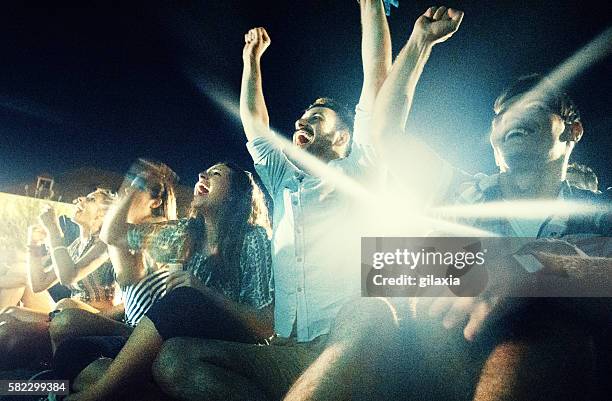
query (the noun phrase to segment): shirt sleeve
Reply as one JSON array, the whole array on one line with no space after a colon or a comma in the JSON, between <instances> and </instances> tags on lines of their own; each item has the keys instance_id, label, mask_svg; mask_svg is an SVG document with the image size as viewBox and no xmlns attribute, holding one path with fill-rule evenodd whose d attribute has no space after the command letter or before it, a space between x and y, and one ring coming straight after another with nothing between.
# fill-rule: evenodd
<instances>
[{"instance_id":1,"label":"shirt sleeve","mask_svg":"<svg viewBox=\"0 0 612 401\"><path fill-rule=\"evenodd\" d=\"M364 110L358 103L355 109L355 114L353 132L353 145L372 145L371 136L371 131L372 113Z\"/></svg>"},{"instance_id":2,"label":"shirt sleeve","mask_svg":"<svg viewBox=\"0 0 612 401\"><path fill-rule=\"evenodd\" d=\"M268 138L258 137L247 143L247 148L254 162L255 169L269 193L273 195L282 189L282 182L288 175L292 173L295 168L289 161L278 145L274 144Z\"/></svg>"},{"instance_id":3,"label":"shirt sleeve","mask_svg":"<svg viewBox=\"0 0 612 401\"><path fill-rule=\"evenodd\" d=\"M256 227L248 232L245 237L240 261L241 267L241 284L239 302L245 304L249 305L257 309L261 309L273 303L273 281L270 242L264 229L260 227Z\"/></svg>"},{"instance_id":4,"label":"shirt sleeve","mask_svg":"<svg viewBox=\"0 0 612 401\"><path fill-rule=\"evenodd\" d=\"M344 173L363 182L373 182L380 181L386 174L380 162L371 140L371 113L364 110L357 104L355 111L355 117L350 151L347 157L329 162L343 164Z\"/></svg>"},{"instance_id":5,"label":"shirt sleeve","mask_svg":"<svg viewBox=\"0 0 612 401\"><path fill-rule=\"evenodd\" d=\"M137 225L130 225L127 234L127 239L128 249L132 251L138 251L142 249L146 236L150 234L152 229L152 225L148 224L139 224Z\"/></svg>"}]
</instances>

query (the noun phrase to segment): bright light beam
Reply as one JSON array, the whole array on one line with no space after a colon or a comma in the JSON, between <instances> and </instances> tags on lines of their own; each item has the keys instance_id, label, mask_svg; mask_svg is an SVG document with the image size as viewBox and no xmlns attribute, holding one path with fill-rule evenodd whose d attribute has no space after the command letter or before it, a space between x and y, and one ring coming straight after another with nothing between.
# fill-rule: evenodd
<instances>
[{"instance_id":1,"label":"bright light beam","mask_svg":"<svg viewBox=\"0 0 612 401\"><path fill-rule=\"evenodd\" d=\"M515 107L521 108L524 105L530 103L534 100L546 99L550 92L550 83L560 87L564 87L589 68L602 60L612 53L612 26L603 31L603 32L557 67L544 78L531 90L524 95L519 100L509 107L509 110Z\"/></svg>"},{"instance_id":2,"label":"bright light beam","mask_svg":"<svg viewBox=\"0 0 612 401\"><path fill-rule=\"evenodd\" d=\"M523 218L527 219L553 215L592 215L598 213L612 213L612 205L596 205L578 202L558 200L560 201L527 201L495 202L472 205L457 205L437 207L431 209L436 215L459 218Z\"/></svg>"}]
</instances>

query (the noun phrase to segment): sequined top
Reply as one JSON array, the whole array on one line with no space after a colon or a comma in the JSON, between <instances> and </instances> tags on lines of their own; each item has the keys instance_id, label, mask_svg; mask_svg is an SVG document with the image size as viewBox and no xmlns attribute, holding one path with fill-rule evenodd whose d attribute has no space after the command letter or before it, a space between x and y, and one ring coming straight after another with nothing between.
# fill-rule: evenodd
<instances>
[{"instance_id":1,"label":"sequined top","mask_svg":"<svg viewBox=\"0 0 612 401\"><path fill-rule=\"evenodd\" d=\"M115 274L110 260L108 260L93 272L75 284L70 286L71 293L71 297L78 299L86 303L108 302L114 300L115 290ZM79 237L67 247L68 252L73 261L77 261L81 257L95 244L97 237L93 237L84 245Z\"/></svg>"}]
</instances>

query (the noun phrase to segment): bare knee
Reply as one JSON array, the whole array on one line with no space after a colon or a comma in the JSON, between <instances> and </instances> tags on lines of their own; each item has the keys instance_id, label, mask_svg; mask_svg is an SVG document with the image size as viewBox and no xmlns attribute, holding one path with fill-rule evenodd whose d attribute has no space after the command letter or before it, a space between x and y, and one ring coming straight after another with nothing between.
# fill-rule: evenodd
<instances>
[{"instance_id":1,"label":"bare knee","mask_svg":"<svg viewBox=\"0 0 612 401\"><path fill-rule=\"evenodd\" d=\"M186 352L188 345L188 340L181 338L172 338L164 343L160 352L152 367L152 373L154 378L163 388L165 384L176 383L187 375L191 368L191 361L189 361L189 352Z\"/></svg>"},{"instance_id":2,"label":"bare knee","mask_svg":"<svg viewBox=\"0 0 612 401\"><path fill-rule=\"evenodd\" d=\"M589 338L582 333L569 331L551 334L545 338L530 338L504 342L495 347L483 367L476 390L474 399L479 401L527 399L554 400L589 399L594 359L592 344Z\"/></svg>"},{"instance_id":3,"label":"bare knee","mask_svg":"<svg viewBox=\"0 0 612 401\"><path fill-rule=\"evenodd\" d=\"M73 384L73 387L76 392L80 392L83 391L92 385L96 383L99 379L106 371L111 364L113 360L110 358L100 358L90 364L77 376Z\"/></svg>"},{"instance_id":4,"label":"bare knee","mask_svg":"<svg viewBox=\"0 0 612 401\"><path fill-rule=\"evenodd\" d=\"M19 311L19 307L13 306L8 306L10 307L6 307L0 310L0 321L4 320L2 319L3 317L15 315Z\"/></svg>"},{"instance_id":5,"label":"bare knee","mask_svg":"<svg viewBox=\"0 0 612 401\"><path fill-rule=\"evenodd\" d=\"M217 399L217 395L225 391L227 385L220 374L224 370L222 361L229 357L225 349L215 346L215 342L203 341L186 338L174 338L165 342L153 366L153 376L156 383L164 390L170 394L183 391L192 392L197 382L197 394L203 398L210 399Z\"/></svg>"},{"instance_id":6,"label":"bare knee","mask_svg":"<svg viewBox=\"0 0 612 401\"><path fill-rule=\"evenodd\" d=\"M345 339L360 340L365 340L371 338L389 337L397 334L399 327L397 316L395 309L386 299L380 298L362 298L344 306L340 311L337 316L331 331L332 339L339 340Z\"/></svg>"},{"instance_id":7,"label":"bare knee","mask_svg":"<svg viewBox=\"0 0 612 401\"><path fill-rule=\"evenodd\" d=\"M67 339L78 336L78 323L83 321L83 320L89 312L78 309L66 309L55 315L50 324L49 331L53 344L56 346Z\"/></svg>"},{"instance_id":8,"label":"bare knee","mask_svg":"<svg viewBox=\"0 0 612 401\"><path fill-rule=\"evenodd\" d=\"M70 298L64 298L60 300L56 303L55 309L58 310L62 310L74 308L79 308L79 304Z\"/></svg>"}]
</instances>

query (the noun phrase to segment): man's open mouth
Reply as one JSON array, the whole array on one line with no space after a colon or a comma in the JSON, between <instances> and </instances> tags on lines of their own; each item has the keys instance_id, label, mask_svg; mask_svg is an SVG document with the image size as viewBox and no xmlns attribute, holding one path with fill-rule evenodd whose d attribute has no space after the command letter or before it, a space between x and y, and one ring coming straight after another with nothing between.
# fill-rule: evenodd
<instances>
[{"instance_id":1,"label":"man's open mouth","mask_svg":"<svg viewBox=\"0 0 612 401\"><path fill-rule=\"evenodd\" d=\"M529 135L528 131L522 128L516 128L509 130L504 136L504 142L506 142L511 139L518 138L523 138Z\"/></svg>"},{"instance_id":2,"label":"man's open mouth","mask_svg":"<svg viewBox=\"0 0 612 401\"><path fill-rule=\"evenodd\" d=\"M308 144L312 142L315 136L306 130L299 130L297 131L296 132L296 142L298 146L303 146Z\"/></svg>"}]
</instances>

